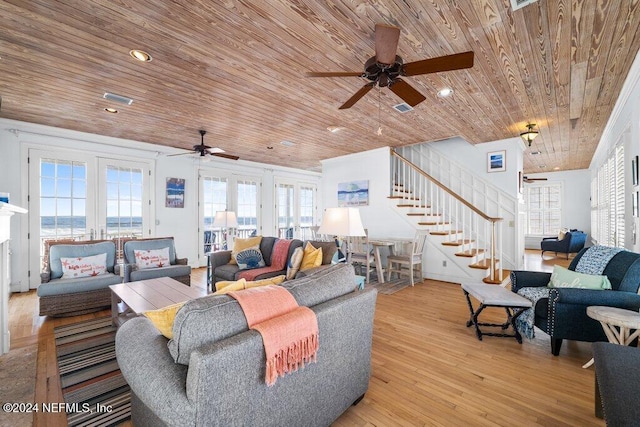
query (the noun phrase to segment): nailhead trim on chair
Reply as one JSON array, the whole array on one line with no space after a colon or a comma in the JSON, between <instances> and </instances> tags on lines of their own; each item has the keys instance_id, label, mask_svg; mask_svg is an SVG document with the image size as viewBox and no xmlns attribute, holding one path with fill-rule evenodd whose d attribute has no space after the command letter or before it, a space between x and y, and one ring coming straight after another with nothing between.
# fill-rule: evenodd
<instances>
[{"instance_id":1,"label":"nailhead trim on chair","mask_svg":"<svg viewBox=\"0 0 640 427\"><path fill-rule=\"evenodd\" d=\"M547 334L551 336L553 331L555 328L555 310L556 304L559 299L559 294L557 290L551 288L548 300L548 311L550 314L550 318L547 324Z\"/></svg>"}]
</instances>

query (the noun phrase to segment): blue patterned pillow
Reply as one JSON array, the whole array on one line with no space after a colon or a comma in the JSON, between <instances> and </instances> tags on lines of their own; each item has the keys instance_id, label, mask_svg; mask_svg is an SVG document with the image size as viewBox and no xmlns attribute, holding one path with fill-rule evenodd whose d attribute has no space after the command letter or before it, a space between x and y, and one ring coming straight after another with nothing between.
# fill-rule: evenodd
<instances>
[{"instance_id":1,"label":"blue patterned pillow","mask_svg":"<svg viewBox=\"0 0 640 427\"><path fill-rule=\"evenodd\" d=\"M242 252L237 253L236 258L237 263L240 270L260 268L266 265L258 246L256 246L240 251Z\"/></svg>"}]
</instances>

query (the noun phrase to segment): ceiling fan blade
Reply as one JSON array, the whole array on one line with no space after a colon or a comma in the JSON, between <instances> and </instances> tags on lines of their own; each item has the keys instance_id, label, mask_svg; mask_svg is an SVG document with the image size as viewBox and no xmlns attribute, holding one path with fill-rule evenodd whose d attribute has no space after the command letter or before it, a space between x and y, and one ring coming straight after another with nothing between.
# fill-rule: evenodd
<instances>
[{"instance_id":1,"label":"ceiling fan blade","mask_svg":"<svg viewBox=\"0 0 640 427\"><path fill-rule=\"evenodd\" d=\"M217 152L213 153L210 153L210 155L224 158L232 160L238 160L239 158L239 156L228 154L226 153Z\"/></svg>"},{"instance_id":2,"label":"ceiling fan blade","mask_svg":"<svg viewBox=\"0 0 640 427\"><path fill-rule=\"evenodd\" d=\"M167 157L180 156L194 154L193 150L188 152L184 153L170 154L165 157Z\"/></svg>"},{"instance_id":3,"label":"ceiling fan blade","mask_svg":"<svg viewBox=\"0 0 640 427\"><path fill-rule=\"evenodd\" d=\"M404 100L408 104L413 107L426 99L425 97L405 81L398 78L389 86L390 90Z\"/></svg>"},{"instance_id":4,"label":"ceiling fan blade","mask_svg":"<svg viewBox=\"0 0 640 427\"><path fill-rule=\"evenodd\" d=\"M341 106L340 105L339 109L347 109L351 107L361 98L372 89L375 83L372 82L367 84L360 89L347 101Z\"/></svg>"},{"instance_id":5,"label":"ceiling fan blade","mask_svg":"<svg viewBox=\"0 0 640 427\"><path fill-rule=\"evenodd\" d=\"M378 63L390 65L395 63L396 55L400 32L400 29L394 26L382 24L376 24L375 29L375 44L376 60Z\"/></svg>"},{"instance_id":6,"label":"ceiling fan blade","mask_svg":"<svg viewBox=\"0 0 640 427\"><path fill-rule=\"evenodd\" d=\"M473 67L474 59L474 53L471 51L462 53L438 57L404 64L402 75L410 76L455 70L469 68Z\"/></svg>"},{"instance_id":7,"label":"ceiling fan blade","mask_svg":"<svg viewBox=\"0 0 640 427\"><path fill-rule=\"evenodd\" d=\"M362 76L363 72L306 72L305 75L307 77L351 77L351 76L355 77Z\"/></svg>"}]
</instances>

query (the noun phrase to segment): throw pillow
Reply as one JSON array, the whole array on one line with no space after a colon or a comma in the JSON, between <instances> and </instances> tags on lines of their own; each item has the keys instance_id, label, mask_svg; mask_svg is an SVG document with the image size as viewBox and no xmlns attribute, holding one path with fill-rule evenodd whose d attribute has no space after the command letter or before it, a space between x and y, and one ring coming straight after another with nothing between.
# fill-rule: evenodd
<instances>
[{"instance_id":1,"label":"throw pillow","mask_svg":"<svg viewBox=\"0 0 640 427\"><path fill-rule=\"evenodd\" d=\"M568 231L566 228L562 228L564 229L561 229L558 235L558 239L559 241L563 240L565 236Z\"/></svg>"},{"instance_id":2,"label":"throw pillow","mask_svg":"<svg viewBox=\"0 0 640 427\"><path fill-rule=\"evenodd\" d=\"M294 251L288 263L286 277L287 280L291 280L294 279L301 266L304 254L303 247L297 247Z\"/></svg>"},{"instance_id":3,"label":"throw pillow","mask_svg":"<svg viewBox=\"0 0 640 427\"><path fill-rule=\"evenodd\" d=\"M611 284L607 276L593 275L576 272L556 265L551 276L548 286L550 288L578 288L598 290L611 289Z\"/></svg>"},{"instance_id":4,"label":"throw pillow","mask_svg":"<svg viewBox=\"0 0 640 427\"><path fill-rule=\"evenodd\" d=\"M103 253L98 255L72 258L60 258L63 274L62 279L76 278L94 276L105 274L107 273L106 259L108 254Z\"/></svg>"},{"instance_id":5,"label":"throw pillow","mask_svg":"<svg viewBox=\"0 0 640 427\"><path fill-rule=\"evenodd\" d=\"M170 265L169 251L169 247L159 249L139 250L134 250L135 263L139 269L146 269L164 267Z\"/></svg>"},{"instance_id":6,"label":"throw pillow","mask_svg":"<svg viewBox=\"0 0 640 427\"><path fill-rule=\"evenodd\" d=\"M154 325L166 338L171 339L173 338L173 330L172 330L175 317L177 312L184 304L184 302L180 302L160 309L147 311L143 312L143 315L149 319Z\"/></svg>"},{"instance_id":7,"label":"throw pillow","mask_svg":"<svg viewBox=\"0 0 640 427\"><path fill-rule=\"evenodd\" d=\"M241 290L245 289L246 281L243 277L242 279L235 281L220 281L215 283L216 292L214 292L214 295L220 295L228 293L226 292Z\"/></svg>"},{"instance_id":8,"label":"throw pillow","mask_svg":"<svg viewBox=\"0 0 640 427\"><path fill-rule=\"evenodd\" d=\"M282 275L273 277L254 281L247 281L245 285L245 289L256 287L271 285L279 285L285 281L285 275Z\"/></svg>"},{"instance_id":9,"label":"throw pillow","mask_svg":"<svg viewBox=\"0 0 640 427\"><path fill-rule=\"evenodd\" d=\"M303 257L302 262L300 267L300 271L302 271L316 267L322 265L322 248L316 248L308 242L307 243L303 252Z\"/></svg>"},{"instance_id":10,"label":"throw pillow","mask_svg":"<svg viewBox=\"0 0 640 427\"><path fill-rule=\"evenodd\" d=\"M263 267L266 265L261 252L258 245L254 247L248 248L241 251L236 255L236 259L238 266L240 270L249 269L253 269Z\"/></svg>"},{"instance_id":11,"label":"throw pillow","mask_svg":"<svg viewBox=\"0 0 640 427\"><path fill-rule=\"evenodd\" d=\"M257 236L255 237L241 239L239 238L234 240L234 246L232 251L231 258L229 264L237 264L236 256L240 252L246 249L251 248L256 246L259 247L263 236Z\"/></svg>"}]
</instances>

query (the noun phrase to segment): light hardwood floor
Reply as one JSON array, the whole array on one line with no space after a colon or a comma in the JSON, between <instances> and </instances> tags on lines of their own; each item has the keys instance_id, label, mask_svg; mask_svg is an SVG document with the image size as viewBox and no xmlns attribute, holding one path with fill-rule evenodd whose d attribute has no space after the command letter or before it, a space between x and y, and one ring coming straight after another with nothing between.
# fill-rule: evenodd
<instances>
[{"instance_id":1,"label":"light hardwood floor","mask_svg":"<svg viewBox=\"0 0 640 427\"><path fill-rule=\"evenodd\" d=\"M470 315L460 285L434 281L425 281L395 294L378 296L374 327L371 383L364 400L347 411L335 422L335 426L366 426L423 425L434 426L483 425L604 426L604 422L594 417L594 368L582 369L581 365L591 358L591 348L589 343L565 342L559 357L551 356L548 336L539 332L534 340L519 344L512 338L485 337L480 342L472 329L464 326ZM36 293L14 294L10 300L10 322L12 349L38 342L36 402L62 402L53 338L53 327L93 317L108 316L110 311L69 318L50 319L38 316ZM555 263L567 266L570 261L549 257L541 259L539 251L527 251L525 265L530 270L550 271ZM64 414L39 414L33 419L36 426L66 426ZM487 308L485 320L502 322L504 311ZM196 269L192 277L195 286L204 286L205 269Z\"/></svg>"}]
</instances>

